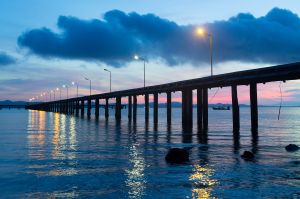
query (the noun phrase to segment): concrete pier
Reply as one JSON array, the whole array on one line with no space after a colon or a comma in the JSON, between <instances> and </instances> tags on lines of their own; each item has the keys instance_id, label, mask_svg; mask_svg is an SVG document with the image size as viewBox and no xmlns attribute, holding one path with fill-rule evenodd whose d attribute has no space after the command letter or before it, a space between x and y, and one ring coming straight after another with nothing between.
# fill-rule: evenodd
<instances>
[{"instance_id":1,"label":"concrete pier","mask_svg":"<svg viewBox=\"0 0 300 199\"><path fill-rule=\"evenodd\" d=\"M87 102L87 116L91 117L92 101L95 102L95 117L99 118L99 108L104 106L99 106L99 100L105 100L105 118L109 118L109 106L113 107L113 105L109 105L109 99L116 99L115 114L117 120L121 119L121 110L123 106L121 102L122 97L128 97L128 119L136 121L137 117L137 96L145 96L145 122L148 123L149 115L149 95L153 95L153 118L154 124L158 124L158 95L165 92L167 96L167 122L169 125L172 121L172 92L182 92L182 127L193 128L193 90L197 90L197 121L198 129L201 134L208 130L208 88L231 87L232 113L232 124L234 133L240 131L240 113L237 87L243 85L250 85L251 128L252 132L258 132L258 113L257 90L257 84L279 81L295 80L300 79L300 62L294 63L262 68L249 70L211 76L151 86L99 94L59 100L49 102L33 103L26 106L27 109L47 111L79 115L84 116L85 102Z\"/></svg>"}]
</instances>

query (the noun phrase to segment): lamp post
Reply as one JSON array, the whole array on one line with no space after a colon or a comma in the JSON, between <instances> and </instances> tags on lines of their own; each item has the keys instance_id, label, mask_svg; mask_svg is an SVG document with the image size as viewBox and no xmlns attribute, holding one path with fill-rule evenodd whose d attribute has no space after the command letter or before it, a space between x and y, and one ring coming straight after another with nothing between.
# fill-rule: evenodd
<instances>
[{"instance_id":1,"label":"lamp post","mask_svg":"<svg viewBox=\"0 0 300 199\"><path fill-rule=\"evenodd\" d=\"M56 87L57 92L58 90L60 95L60 101L61 99L61 89L57 88Z\"/></svg>"},{"instance_id":2,"label":"lamp post","mask_svg":"<svg viewBox=\"0 0 300 199\"><path fill-rule=\"evenodd\" d=\"M46 103L47 99L47 93L45 92L41 94L44 96L44 100Z\"/></svg>"},{"instance_id":3,"label":"lamp post","mask_svg":"<svg viewBox=\"0 0 300 199\"><path fill-rule=\"evenodd\" d=\"M69 89L68 85L62 85L64 86L62 87L67 89L67 100L68 98L68 87Z\"/></svg>"},{"instance_id":4,"label":"lamp post","mask_svg":"<svg viewBox=\"0 0 300 199\"><path fill-rule=\"evenodd\" d=\"M111 91L111 71L107 69L104 69L104 71L106 71L110 73L110 93Z\"/></svg>"},{"instance_id":5,"label":"lamp post","mask_svg":"<svg viewBox=\"0 0 300 199\"><path fill-rule=\"evenodd\" d=\"M86 77L84 77L84 79L90 82L90 97L91 95L91 79L90 79Z\"/></svg>"},{"instance_id":6,"label":"lamp post","mask_svg":"<svg viewBox=\"0 0 300 199\"><path fill-rule=\"evenodd\" d=\"M53 99L55 102L55 90L51 90L51 93L53 93Z\"/></svg>"},{"instance_id":7,"label":"lamp post","mask_svg":"<svg viewBox=\"0 0 300 199\"><path fill-rule=\"evenodd\" d=\"M76 85L77 89L76 87L77 99L78 97L78 84L73 81L72 84L72 85Z\"/></svg>"},{"instance_id":8,"label":"lamp post","mask_svg":"<svg viewBox=\"0 0 300 199\"><path fill-rule=\"evenodd\" d=\"M140 60L143 61L144 69L144 88L145 86L145 67L146 59L143 57L137 56L139 55L134 55L134 59L136 60Z\"/></svg>"},{"instance_id":9,"label":"lamp post","mask_svg":"<svg viewBox=\"0 0 300 199\"><path fill-rule=\"evenodd\" d=\"M197 28L196 30L196 34L200 36L207 36L209 37L210 45L210 58L211 72L211 76L213 76L213 63L212 46L213 40L211 31L210 33L205 30L206 29L201 28Z\"/></svg>"}]
</instances>

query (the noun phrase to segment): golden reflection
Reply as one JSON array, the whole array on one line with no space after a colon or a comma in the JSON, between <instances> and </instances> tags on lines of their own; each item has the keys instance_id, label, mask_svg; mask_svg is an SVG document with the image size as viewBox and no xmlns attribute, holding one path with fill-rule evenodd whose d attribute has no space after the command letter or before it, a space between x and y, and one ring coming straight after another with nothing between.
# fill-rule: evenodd
<instances>
[{"instance_id":1,"label":"golden reflection","mask_svg":"<svg viewBox=\"0 0 300 199\"><path fill-rule=\"evenodd\" d=\"M60 116L60 123L61 129L59 138L60 144L60 146L62 150L66 150L66 115L62 114Z\"/></svg>"},{"instance_id":2,"label":"golden reflection","mask_svg":"<svg viewBox=\"0 0 300 199\"><path fill-rule=\"evenodd\" d=\"M202 166L198 164L195 164L193 170L193 172L189 179L189 180L193 182L192 197L192 198L196 199L200 199L217 198L213 196L211 194L213 187L217 182L217 180L211 178L214 172L213 169L210 168L206 166Z\"/></svg>"},{"instance_id":3,"label":"golden reflection","mask_svg":"<svg viewBox=\"0 0 300 199\"><path fill-rule=\"evenodd\" d=\"M45 141L46 121L46 113L43 111L34 111L30 110L29 113L27 130L28 134L28 142L29 150L28 152L30 157L36 159L43 159L45 158L44 149Z\"/></svg>"},{"instance_id":4,"label":"golden reflection","mask_svg":"<svg viewBox=\"0 0 300 199\"><path fill-rule=\"evenodd\" d=\"M60 123L60 117L59 119L60 114L59 113L55 113L54 116L54 134L52 139L52 143L54 147L52 152L52 156L57 158L60 153L59 143L60 131L60 126L59 121Z\"/></svg>"},{"instance_id":5,"label":"golden reflection","mask_svg":"<svg viewBox=\"0 0 300 199\"><path fill-rule=\"evenodd\" d=\"M57 159L62 160L68 159L69 160L76 159L76 148L77 144L76 133L76 118L72 117L68 117L65 115L60 114L56 113L55 115L54 113L54 132L52 142L53 146L52 155L53 159ZM50 171L49 174L51 176L70 176L75 175L79 172L74 168L70 167L60 168L59 167ZM71 165L76 163L70 162L70 166Z\"/></svg>"},{"instance_id":6,"label":"golden reflection","mask_svg":"<svg viewBox=\"0 0 300 199\"><path fill-rule=\"evenodd\" d=\"M69 139L70 149L74 151L76 150L76 146L77 142L76 137L76 121L75 117L71 117L70 120L70 132Z\"/></svg>"},{"instance_id":7,"label":"golden reflection","mask_svg":"<svg viewBox=\"0 0 300 199\"><path fill-rule=\"evenodd\" d=\"M41 146L43 146L45 143L45 134L46 128L45 130L46 122L46 113L44 111L40 111L38 112L39 114L39 129L37 137L38 144Z\"/></svg>"},{"instance_id":8,"label":"golden reflection","mask_svg":"<svg viewBox=\"0 0 300 199\"><path fill-rule=\"evenodd\" d=\"M49 114L43 111L38 111L28 110L28 123L27 127L28 137L28 153L30 158L35 159L41 160L46 158L45 146L49 144L47 141L46 136L51 136L50 134L46 134L47 130L46 128L53 130L53 134L52 139L48 140L52 143L52 148L51 155L52 159L61 160L67 159L70 160L76 159L77 142L76 135L76 118L57 113ZM52 167L56 169L44 171L39 170L43 168L48 166L46 165L30 165L29 168L34 169L34 173L39 176L69 176L76 175L78 172L76 168L71 165L76 165L75 161L70 161L67 166L62 165L62 167L58 166Z\"/></svg>"},{"instance_id":9,"label":"golden reflection","mask_svg":"<svg viewBox=\"0 0 300 199\"><path fill-rule=\"evenodd\" d=\"M125 182L126 184L129 188L129 198L140 198L144 195L144 191L146 187L146 182L144 172L146 165L145 167L145 162L142 155L139 151L138 149L138 145L132 145L130 148L129 160L132 166L133 167L124 171L126 172L128 177Z\"/></svg>"}]
</instances>

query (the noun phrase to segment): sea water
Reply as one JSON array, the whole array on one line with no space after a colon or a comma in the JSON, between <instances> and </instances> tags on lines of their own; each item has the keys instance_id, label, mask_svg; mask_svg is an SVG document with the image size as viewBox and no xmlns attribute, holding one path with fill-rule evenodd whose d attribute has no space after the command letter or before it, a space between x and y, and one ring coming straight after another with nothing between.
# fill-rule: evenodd
<instances>
[{"instance_id":1,"label":"sea water","mask_svg":"<svg viewBox=\"0 0 300 199\"><path fill-rule=\"evenodd\" d=\"M172 108L172 123L169 127L166 122L166 108L159 108L159 123L154 126L151 108L149 123L145 123L143 108L138 108L137 122L128 121L127 110L122 110L122 120L118 123L114 118L114 110L110 110L110 116L107 121L104 117L104 110L100 109L100 118L84 118L63 114L28 110L4 109L0 110L0 198L155 198L300 198L300 151L291 153L287 152L284 147L291 143L300 145L300 108L290 107L283 107L278 121L278 107L259 107L259 125L258 136L252 136L250 122L250 107L240 107L241 127L239 136L234 136L232 130L232 111L223 111L209 110L209 130L206 134L198 133L197 126L196 110L194 110L194 127L192 132L183 132L181 125L181 108ZM190 153L190 162L183 164L167 164L164 159L167 152L172 147L186 148ZM252 151L256 158L252 161L246 161L239 156L246 150Z\"/></svg>"}]
</instances>

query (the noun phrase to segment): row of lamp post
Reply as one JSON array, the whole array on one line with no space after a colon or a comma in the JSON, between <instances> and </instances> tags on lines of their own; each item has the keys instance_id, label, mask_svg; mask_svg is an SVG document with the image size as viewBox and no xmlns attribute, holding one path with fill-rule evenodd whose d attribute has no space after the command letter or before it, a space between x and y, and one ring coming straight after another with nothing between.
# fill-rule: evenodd
<instances>
[{"instance_id":1,"label":"row of lamp post","mask_svg":"<svg viewBox=\"0 0 300 199\"><path fill-rule=\"evenodd\" d=\"M58 91L59 91L59 99L61 100L62 98L61 93L62 89L61 89L57 87L57 88L52 90L49 92L45 92L43 93L39 96L35 96L29 99L30 102L39 100L40 98L42 101L42 97L44 97L44 101L47 101L48 97L47 99L47 93L49 96L49 101L53 100L51 99L55 100L56 98L55 92ZM62 87L66 89L66 97L68 100L69 96L69 88L70 86L66 84L62 85ZM77 98L79 96L78 89L78 85L77 83L73 81L71 84L74 86L76 86L76 94ZM91 94L91 80L85 77L85 79L90 81L90 96Z\"/></svg>"},{"instance_id":2,"label":"row of lamp post","mask_svg":"<svg viewBox=\"0 0 300 199\"><path fill-rule=\"evenodd\" d=\"M207 36L209 37L210 49L210 60L211 72L211 76L213 76L213 54L212 45L213 39L212 34L211 32L207 32L205 29L201 28L196 28L195 32L197 36L202 36L200 37ZM143 62L144 76L144 88L146 85L146 63L147 61L145 57L142 57L138 55L134 55L134 57L133 58L138 61L142 61ZM106 69L103 70L110 73L110 93L112 90L112 75L110 70ZM92 82L90 78L84 77L85 80L89 81L90 87L90 95L92 95L91 86L92 88ZM78 84L74 82L72 82L72 85L77 87L76 94L78 98ZM54 101L55 99L55 90L51 90L49 94L50 96L50 102L51 100L51 93L53 93ZM40 96L36 96L28 100L31 101L38 100ZM69 86L67 85L63 85L63 88L66 88L67 92L67 100L68 98L68 92ZM57 88L55 89L58 91L60 91L60 100L61 98L61 89ZM40 95L41 97L46 96L47 93L43 93Z\"/></svg>"}]
</instances>

